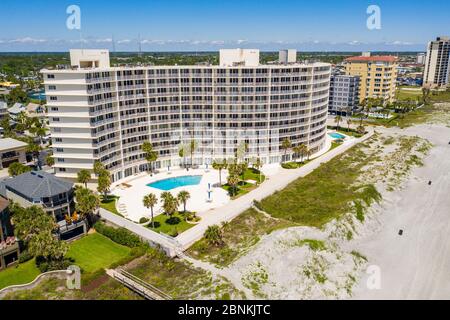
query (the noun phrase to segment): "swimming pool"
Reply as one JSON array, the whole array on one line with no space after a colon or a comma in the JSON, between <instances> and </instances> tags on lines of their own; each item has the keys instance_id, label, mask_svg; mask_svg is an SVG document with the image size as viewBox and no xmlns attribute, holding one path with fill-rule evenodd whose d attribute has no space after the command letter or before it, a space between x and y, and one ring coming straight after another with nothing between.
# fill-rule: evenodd
<instances>
[{"instance_id":1,"label":"swimming pool","mask_svg":"<svg viewBox=\"0 0 450 320\"><path fill-rule=\"evenodd\" d=\"M198 185L202 178L201 174L196 176L185 176L175 177L157 181L152 183L147 184L147 186L166 191L185 186Z\"/></svg>"},{"instance_id":2,"label":"swimming pool","mask_svg":"<svg viewBox=\"0 0 450 320\"><path fill-rule=\"evenodd\" d=\"M330 136L335 139L345 139L345 136L341 134L334 132L333 133L329 133L329 137Z\"/></svg>"},{"instance_id":3,"label":"swimming pool","mask_svg":"<svg viewBox=\"0 0 450 320\"><path fill-rule=\"evenodd\" d=\"M28 97L32 99L39 100L46 100L45 90L42 90L38 92L32 92L28 94Z\"/></svg>"}]
</instances>

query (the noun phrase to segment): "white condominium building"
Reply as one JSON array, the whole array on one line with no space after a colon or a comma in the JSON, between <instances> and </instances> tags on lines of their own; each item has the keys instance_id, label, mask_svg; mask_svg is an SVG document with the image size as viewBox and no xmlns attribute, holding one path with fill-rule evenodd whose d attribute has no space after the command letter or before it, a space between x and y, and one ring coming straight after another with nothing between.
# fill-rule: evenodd
<instances>
[{"instance_id":1,"label":"white condominium building","mask_svg":"<svg viewBox=\"0 0 450 320\"><path fill-rule=\"evenodd\" d=\"M443 87L449 84L450 76L450 37L439 37L434 41L429 42L425 62L425 66L423 84L426 87L436 88L437 87Z\"/></svg>"},{"instance_id":2,"label":"white condominium building","mask_svg":"<svg viewBox=\"0 0 450 320\"><path fill-rule=\"evenodd\" d=\"M143 141L150 141L158 153L155 168L166 168L180 165L191 159L191 154L180 157L180 148L194 140L195 148L192 153L193 164L200 165L211 164L214 159L232 159L244 144L243 157L250 160L258 157L266 164L290 160L290 151L285 159L281 144L287 138L294 146L305 143L314 154L325 146L327 113L331 66L325 63L277 65L261 65L255 62L255 54L259 55L259 50L221 52L221 65L181 66L132 66L110 67L107 50L71 50L72 68L53 70L42 70L46 91L56 174L60 177L75 178L80 169L92 169L95 160L100 160L110 172L114 182L146 170L148 165L141 149Z\"/></svg>"}]
</instances>

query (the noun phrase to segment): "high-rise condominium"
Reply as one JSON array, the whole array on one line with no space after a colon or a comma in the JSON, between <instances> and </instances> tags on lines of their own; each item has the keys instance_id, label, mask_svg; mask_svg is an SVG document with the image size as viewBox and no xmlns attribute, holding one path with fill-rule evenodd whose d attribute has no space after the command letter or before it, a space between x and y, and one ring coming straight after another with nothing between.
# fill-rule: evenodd
<instances>
[{"instance_id":1,"label":"high-rise condominium","mask_svg":"<svg viewBox=\"0 0 450 320\"><path fill-rule=\"evenodd\" d=\"M429 42L425 61L425 65L423 85L431 88L444 87L449 84L450 76L450 37L436 37L438 38L434 41Z\"/></svg>"},{"instance_id":2,"label":"high-rise condominium","mask_svg":"<svg viewBox=\"0 0 450 320\"><path fill-rule=\"evenodd\" d=\"M387 102L393 102L395 98L397 73L397 57L391 56L372 56L367 53L363 56L352 57L345 59L346 67L346 75L360 76L359 97L360 102L367 98L381 98Z\"/></svg>"},{"instance_id":3,"label":"high-rise condominium","mask_svg":"<svg viewBox=\"0 0 450 320\"><path fill-rule=\"evenodd\" d=\"M184 160L179 153L181 147L196 141L192 156L194 165L211 164L214 159L231 159L244 144L242 156L247 159L258 157L265 163L276 163L281 161L284 153L280 148L284 139L289 139L293 145L306 144L313 153L325 147L327 112L331 66L325 63L277 65L259 65L259 50L247 50L237 49L222 51L220 65L178 66L132 66L110 67L108 50L71 50L71 68L55 70L41 70L44 77L56 173L59 177L74 178L80 169L92 169L95 160L101 161L111 173L114 182L143 171L149 168L141 148L143 141L150 141L158 153L155 168L166 168L180 165L184 161L190 161L190 154Z\"/></svg>"}]
</instances>

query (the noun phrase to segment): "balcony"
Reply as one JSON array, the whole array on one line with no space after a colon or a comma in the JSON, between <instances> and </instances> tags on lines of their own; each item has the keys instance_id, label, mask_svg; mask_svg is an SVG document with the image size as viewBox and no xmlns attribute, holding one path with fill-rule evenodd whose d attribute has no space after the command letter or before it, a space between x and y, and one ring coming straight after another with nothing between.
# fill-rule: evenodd
<instances>
[{"instance_id":1,"label":"balcony","mask_svg":"<svg viewBox=\"0 0 450 320\"><path fill-rule=\"evenodd\" d=\"M6 239L7 240L0 243L0 256L9 254L10 253L18 250L19 248L19 244L15 237L9 237Z\"/></svg>"}]
</instances>

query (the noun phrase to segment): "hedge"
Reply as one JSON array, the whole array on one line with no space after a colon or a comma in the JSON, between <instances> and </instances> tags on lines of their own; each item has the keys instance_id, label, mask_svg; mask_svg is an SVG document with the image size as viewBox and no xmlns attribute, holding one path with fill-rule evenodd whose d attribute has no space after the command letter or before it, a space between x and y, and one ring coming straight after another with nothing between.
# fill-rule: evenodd
<instances>
[{"instance_id":1,"label":"hedge","mask_svg":"<svg viewBox=\"0 0 450 320\"><path fill-rule=\"evenodd\" d=\"M110 227L99 221L99 222L95 223L94 227L97 232L107 237L113 241L119 244L132 248L138 247L144 245L144 242L140 239L141 238L128 230L122 227L118 228Z\"/></svg>"}]
</instances>

